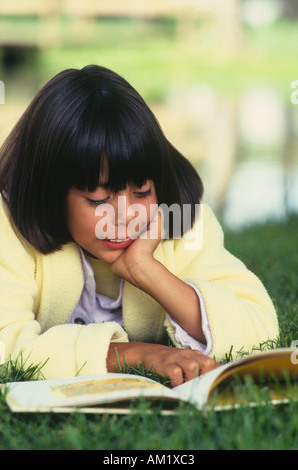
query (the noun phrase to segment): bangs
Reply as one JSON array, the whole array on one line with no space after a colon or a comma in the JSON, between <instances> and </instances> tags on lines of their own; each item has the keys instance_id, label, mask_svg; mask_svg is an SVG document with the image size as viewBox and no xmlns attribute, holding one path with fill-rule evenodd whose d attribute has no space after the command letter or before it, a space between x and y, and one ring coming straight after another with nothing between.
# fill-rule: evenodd
<instances>
[{"instance_id":1,"label":"bangs","mask_svg":"<svg viewBox=\"0 0 298 470\"><path fill-rule=\"evenodd\" d=\"M203 192L202 182L194 168L187 159L171 145L164 135L153 113L138 93L126 80L104 67L89 65L80 70L67 68L48 81L34 98L6 140L0 154L0 191L14 227L34 248L45 254L58 250L66 243L73 241L67 222L67 195L71 187L92 192L101 184L117 194L131 184L141 187L148 179L153 180L158 204L191 204L192 209L199 202Z\"/></svg>"},{"instance_id":2,"label":"bangs","mask_svg":"<svg viewBox=\"0 0 298 470\"><path fill-rule=\"evenodd\" d=\"M95 191L103 177L105 170L105 178L103 182L105 187L116 193L125 188L129 183L141 187L147 179L153 180L158 186L164 172L165 151L167 152L166 140L153 115L145 116L143 108L141 113L134 109L129 111L123 106L109 106L104 109L98 105L95 99L88 105L81 117L81 121L78 126L78 130L69 148L69 160L71 168L68 174L70 179L69 186L73 186L81 190Z\"/></svg>"}]
</instances>

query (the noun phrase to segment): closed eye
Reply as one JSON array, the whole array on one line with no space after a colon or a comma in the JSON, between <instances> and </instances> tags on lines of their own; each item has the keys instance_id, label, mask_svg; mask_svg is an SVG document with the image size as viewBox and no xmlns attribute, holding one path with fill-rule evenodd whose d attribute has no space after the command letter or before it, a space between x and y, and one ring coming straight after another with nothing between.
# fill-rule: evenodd
<instances>
[{"instance_id":1,"label":"closed eye","mask_svg":"<svg viewBox=\"0 0 298 470\"><path fill-rule=\"evenodd\" d=\"M92 199L86 197L86 199L91 206L97 206L103 204L105 204L110 198L110 197L100 200L96 200ZM150 187L147 191L134 192L134 195L138 198L145 198L151 195L152 194L152 190Z\"/></svg>"},{"instance_id":2,"label":"closed eye","mask_svg":"<svg viewBox=\"0 0 298 470\"><path fill-rule=\"evenodd\" d=\"M106 198L102 200L95 200L88 198L86 198L86 199L90 205L95 206L106 203L109 199L109 197Z\"/></svg>"},{"instance_id":3,"label":"closed eye","mask_svg":"<svg viewBox=\"0 0 298 470\"><path fill-rule=\"evenodd\" d=\"M134 192L135 196L139 198L144 198L150 196L152 194L152 190L150 187L147 191L139 192Z\"/></svg>"}]
</instances>

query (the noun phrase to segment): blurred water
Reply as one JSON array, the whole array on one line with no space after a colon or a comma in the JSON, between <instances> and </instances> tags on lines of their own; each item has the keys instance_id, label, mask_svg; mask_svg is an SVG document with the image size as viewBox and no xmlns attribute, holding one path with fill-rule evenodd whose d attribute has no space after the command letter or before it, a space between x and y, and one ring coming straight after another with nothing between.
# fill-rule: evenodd
<instances>
[{"instance_id":1,"label":"blurred water","mask_svg":"<svg viewBox=\"0 0 298 470\"><path fill-rule=\"evenodd\" d=\"M298 213L298 167L296 164L291 171L286 172L280 162L256 160L254 161L245 161L239 164L235 170L228 188L223 209L222 218L226 226L233 228L240 228L246 225L268 221L277 220L275 221L285 220L288 215L292 213Z\"/></svg>"},{"instance_id":2,"label":"blurred water","mask_svg":"<svg viewBox=\"0 0 298 470\"><path fill-rule=\"evenodd\" d=\"M201 174L205 185L205 200L211 204L225 225L231 228L239 228L257 222L264 222L268 220L282 220L292 213L298 213L298 105L291 104L289 91L288 101L281 96L279 91L269 86L253 86L246 89L239 95L221 93L205 84L190 90L176 91L167 101L167 113L163 110L158 113L162 118L162 122L175 143L182 152L186 152Z\"/></svg>"}]
</instances>

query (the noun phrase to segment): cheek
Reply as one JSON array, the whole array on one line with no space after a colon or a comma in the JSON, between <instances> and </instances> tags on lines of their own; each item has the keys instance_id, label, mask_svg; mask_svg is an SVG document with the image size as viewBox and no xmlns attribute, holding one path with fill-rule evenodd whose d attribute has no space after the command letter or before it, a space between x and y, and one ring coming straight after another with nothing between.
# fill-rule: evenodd
<instances>
[{"instance_id":1,"label":"cheek","mask_svg":"<svg viewBox=\"0 0 298 470\"><path fill-rule=\"evenodd\" d=\"M82 211L78 210L74 210L69 213L68 223L70 232L74 238L84 238L96 235L95 234L95 228L97 219L93 213L89 211L83 210Z\"/></svg>"},{"instance_id":2,"label":"cheek","mask_svg":"<svg viewBox=\"0 0 298 470\"><path fill-rule=\"evenodd\" d=\"M158 205L156 197L153 197L152 199L145 204L147 215L147 223L149 223L155 215L158 209Z\"/></svg>"}]
</instances>

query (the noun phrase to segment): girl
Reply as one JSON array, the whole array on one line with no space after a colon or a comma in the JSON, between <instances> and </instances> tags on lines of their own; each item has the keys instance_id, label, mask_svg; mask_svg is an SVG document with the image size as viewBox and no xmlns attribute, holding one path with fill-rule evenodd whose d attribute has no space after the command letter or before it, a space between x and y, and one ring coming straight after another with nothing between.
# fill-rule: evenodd
<instances>
[{"instance_id":1,"label":"girl","mask_svg":"<svg viewBox=\"0 0 298 470\"><path fill-rule=\"evenodd\" d=\"M222 231L210 208L200 203L203 191L201 180L192 166L166 139L152 113L138 93L120 76L102 67L92 65L79 70L71 69L63 71L48 82L35 97L3 145L0 162L0 227L0 337L5 347L5 358L21 356L33 363L45 363L41 372L45 378L103 373L114 370L118 363L139 364L171 379L174 386L216 367L214 360L220 360L231 347L236 351L243 347L247 349L278 334L277 318L272 304L261 282L224 248ZM183 217L177 218L177 208L180 214L189 214L189 224L182 224ZM176 208L172 215L165 220L165 208ZM167 346L169 337L176 347Z\"/></svg>"}]
</instances>

